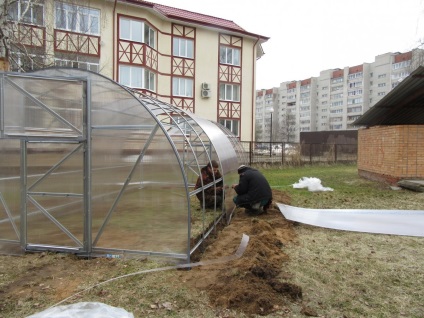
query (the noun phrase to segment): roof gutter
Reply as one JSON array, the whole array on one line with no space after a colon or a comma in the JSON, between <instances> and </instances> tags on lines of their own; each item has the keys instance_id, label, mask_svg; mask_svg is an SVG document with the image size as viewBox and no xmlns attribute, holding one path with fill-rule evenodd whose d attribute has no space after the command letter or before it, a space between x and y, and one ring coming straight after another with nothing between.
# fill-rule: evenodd
<instances>
[{"instance_id":1,"label":"roof gutter","mask_svg":"<svg viewBox=\"0 0 424 318\"><path fill-rule=\"evenodd\" d=\"M252 80L252 86L253 90L252 95L252 109L251 128L252 126L251 133L251 141L254 141L254 132L255 124L254 126L255 121L254 116L255 118L255 111L256 91L255 81L256 79L256 48L260 40L260 37L258 36L256 41L253 46L252 50L253 50L252 54L253 52L252 75L253 73Z\"/></svg>"},{"instance_id":2,"label":"roof gutter","mask_svg":"<svg viewBox=\"0 0 424 318\"><path fill-rule=\"evenodd\" d=\"M115 33L116 25L116 11L117 1L119 0L115 0L114 2L113 15L113 37L112 42L115 43L115 39L116 35ZM112 61L113 61L112 66L112 78L117 81L116 74L115 75L116 70L115 67L116 63L115 58L115 52L116 48L114 45L112 52L113 56Z\"/></svg>"}]
</instances>

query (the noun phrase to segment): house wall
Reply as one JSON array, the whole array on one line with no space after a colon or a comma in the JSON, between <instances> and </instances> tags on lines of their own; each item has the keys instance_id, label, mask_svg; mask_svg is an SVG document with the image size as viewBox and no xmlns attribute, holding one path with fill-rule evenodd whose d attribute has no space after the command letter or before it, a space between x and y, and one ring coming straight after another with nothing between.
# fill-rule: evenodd
<instances>
[{"instance_id":1,"label":"house wall","mask_svg":"<svg viewBox=\"0 0 424 318\"><path fill-rule=\"evenodd\" d=\"M415 179L424 178L424 125L398 125L396 126L379 126L358 130L358 171L359 175L365 178L373 180L384 181L394 184L401 179Z\"/></svg>"}]
</instances>

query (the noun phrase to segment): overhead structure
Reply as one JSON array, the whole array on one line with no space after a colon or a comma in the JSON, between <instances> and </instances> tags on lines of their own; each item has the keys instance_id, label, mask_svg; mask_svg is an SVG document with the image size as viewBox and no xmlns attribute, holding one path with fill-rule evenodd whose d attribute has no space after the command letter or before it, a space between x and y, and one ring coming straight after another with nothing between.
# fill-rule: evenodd
<instances>
[{"instance_id":1,"label":"overhead structure","mask_svg":"<svg viewBox=\"0 0 424 318\"><path fill-rule=\"evenodd\" d=\"M125 87L99 74L76 69L52 68L29 73L0 73L0 253L19 253L25 251L57 251L73 253L82 256L136 257L140 255L162 256L188 261L191 255L234 207L230 185L238 181L237 167L247 162L246 155L238 139L222 126L154 98ZM216 201L213 209L206 209L204 203L197 199L196 194L221 182L227 185L222 206ZM213 160L218 162L222 178L195 190L194 186L202 168Z\"/></svg>"}]
</instances>

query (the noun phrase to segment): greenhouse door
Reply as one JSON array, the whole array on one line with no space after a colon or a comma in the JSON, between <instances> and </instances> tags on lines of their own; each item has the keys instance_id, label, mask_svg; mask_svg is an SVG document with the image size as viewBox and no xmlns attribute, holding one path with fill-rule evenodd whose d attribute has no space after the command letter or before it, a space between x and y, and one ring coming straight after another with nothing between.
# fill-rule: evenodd
<instances>
[{"instance_id":1,"label":"greenhouse door","mask_svg":"<svg viewBox=\"0 0 424 318\"><path fill-rule=\"evenodd\" d=\"M21 179L24 183L25 192L23 198L22 215L21 232L27 235L21 238L21 246L25 246L25 250L46 250L47 245L49 250L55 250L81 253L84 249L84 231L86 202L85 198L86 186L83 181L89 179L86 174L84 154L85 142L68 140L65 142L44 140L43 142L35 141L22 141L23 165Z\"/></svg>"}]
</instances>

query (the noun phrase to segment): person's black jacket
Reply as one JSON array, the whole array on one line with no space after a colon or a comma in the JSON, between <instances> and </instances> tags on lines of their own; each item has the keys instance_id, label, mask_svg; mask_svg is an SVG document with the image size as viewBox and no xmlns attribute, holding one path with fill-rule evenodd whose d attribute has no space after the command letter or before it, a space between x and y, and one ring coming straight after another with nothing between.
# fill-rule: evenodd
<instances>
[{"instance_id":1,"label":"person's black jacket","mask_svg":"<svg viewBox=\"0 0 424 318\"><path fill-rule=\"evenodd\" d=\"M248 167L245 168L247 169L240 174L239 184L234 188L237 194L236 205L251 204L267 199L272 199L272 191L270 186L268 182L261 172L255 169Z\"/></svg>"}]
</instances>

